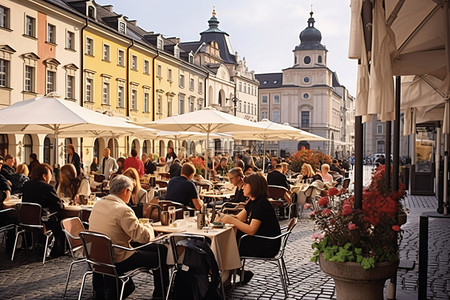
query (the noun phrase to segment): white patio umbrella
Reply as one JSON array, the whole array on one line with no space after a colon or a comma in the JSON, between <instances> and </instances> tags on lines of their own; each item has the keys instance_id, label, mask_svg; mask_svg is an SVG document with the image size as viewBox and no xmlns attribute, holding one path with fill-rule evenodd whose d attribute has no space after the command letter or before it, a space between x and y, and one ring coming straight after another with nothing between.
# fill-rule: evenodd
<instances>
[{"instance_id":1,"label":"white patio umbrella","mask_svg":"<svg viewBox=\"0 0 450 300\"><path fill-rule=\"evenodd\" d=\"M295 141L305 140L310 141L328 141L328 139L319 136L305 131L291 126L287 124L282 124L271 121L267 119L264 119L256 123L266 130L259 132L235 132L231 133L232 137L237 140L258 140L264 142L264 156L266 151L266 142L269 141L294 140ZM265 169L265 164L263 164L263 172Z\"/></svg>"},{"instance_id":2,"label":"white patio umbrella","mask_svg":"<svg viewBox=\"0 0 450 300\"><path fill-rule=\"evenodd\" d=\"M265 129L253 122L225 113L221 112L209 107L207 108L184 114L170 117L163 119L143 124L143 126L155 129L174 131L184 131L201 132L206 134L206 153L208 156L209 148L209 139L211 133L228 133L242 131L263 132ZM206 163L206 173L207 175L208 167Z\"/></svg>"},{"instance_id":3,"label":"white patio umbrella","mask_svg":"<svg viewBox=\"0 0 450 300\"><path fill-rule=\"evenodd\" d=\"M55 138L55 146L59 136L66 137L81 137L107 135L132 134L146 129L88 109L81 106L74 102L59 99L55 97L38 97L32 99L18 102L10 106L0 110L0 133L7 133L46 134L53 134ZM54 147L55 161L56 162L58 147Z\"/></svg>"}]
</instances>

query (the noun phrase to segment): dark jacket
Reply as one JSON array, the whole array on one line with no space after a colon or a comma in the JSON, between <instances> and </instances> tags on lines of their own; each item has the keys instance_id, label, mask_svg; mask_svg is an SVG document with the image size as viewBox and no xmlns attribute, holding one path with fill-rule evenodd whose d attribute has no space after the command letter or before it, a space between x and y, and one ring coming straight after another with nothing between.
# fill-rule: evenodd
<instances>
[{"instance_id":1,"label":"dark jacket","mask_svg":"<svg viewBox=\"0 0 450 300\"><path fill-rule=\"evenodd\" d=\"M269 173L268 172L267 179L268 185L273 185L280 186L284 187L288 189L290 188L289 184L285 175L278 171L275 170Z\"/></svg>"},{"instance_id":2,"label":"dark jacket","mask_svg":"<svg viewBox=\"0 0 450 300\"><path fill-rule=\"evenodd\" d=\"M60 213L64 210L64 206L60 199L57 195L55 188L51 185L41 180L33 180L25 183L22 190L23 192L22 201L25 202L37 203L41 205L43 209L47 209L49 213L57 212Z\"/></svg>"},{"instance_id":3,"label":"dark jacket","mask_svg":"<svg viewBox=\"0 0 450 300\"><path fill-rule=\"evenodd\" d=\"M19 173L17 173L12 176L11 184L12 182L12 192L13 194L17 193L21 193L24 184L29 181L29 177L25 176L26 175Z\"/></svg>"},{"instance_id":4,"label":"dark jacket","mask_svg":"<svg viewBox=\"0 0 450 300\"><path fill-rule=\"evenodd\" d=\"M179 176L181 175L181 171L182 167L179 163L173 163L170 167L169 171L170 177L171 178L176 177L174 176Z\"/></svg>"},{"instance_id":5,"label":"dark jacket","mask_svg":"<svg viewBox=\"0 0 450 300\"><path fill-rule=\"evenodd\" d=\"M156 165L156 164L149 160L144 164L145 175L146 174L152 174L157 170Z\"/></svg>"},{"instance_id":6,"label":"dark jacket","mask_svg":"<svg viewBox=\"0 0 450 300\"><path fill-rule=\"evenodd\" d=\"M67 163L72 163L74 165L77 172L77 176L79 176L81 171L81 163L80 156L75 152L74 151L72 161L70 161L70 157L68 154L67 159Z\"/></svg>"},{"instance_id":7,"label":"dark jacket","mask_svg":"<svg viewBox=\"0 0 450 300\"><path fill-rule=\"evenodd\" d=\"M4 163L1 169L0 174L4 176L7 180L12 181L12 178L15 173L16 173L14 169L9 166L5 164Z\"/></svg>"}]
</instances>

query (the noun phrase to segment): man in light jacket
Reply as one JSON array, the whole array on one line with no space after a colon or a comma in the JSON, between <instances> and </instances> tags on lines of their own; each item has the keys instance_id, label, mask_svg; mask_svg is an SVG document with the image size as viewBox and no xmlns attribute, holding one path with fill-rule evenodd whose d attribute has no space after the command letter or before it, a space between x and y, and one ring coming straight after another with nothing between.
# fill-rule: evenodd
<instances>
[{"instance_id":1,"label":"man in light jacket","mask_svg":"<svg viewBox=\"0 0 450 300\"><path fill-rule=\"evenodd\" d=\"M109 148L105 148L103 152L103 156L104 156L102 163L101 169L102 173L105 177L105 179L109 180L111 175L115 173L118 169L119 167L116 161L113 157L110 156L110 150Z\"/></svg>"},{"instance_id":2,"label":"man in light jacket","mask_svg":"<svg viewBox=\"0 0 450 300\"><path fill-rule=\"evenodd\" d=\"M147 243L154 239L154 232L152 227L144 225L140 223L134 212L127 204L129 201L134 186L131 179L123 175L117 175L110 181L110 194L94 204L89 220L90 231L98 232L109 236L113 244L131 248L130 242ZM130 251L114 248L114 253L117 270L119 274L143 267L149 269L154 268L161 264L164 286L166 289L169 280L168 269L166 262L167 254L167 248L161 244L152 244L135 251ZM116 290L114 285L115 281L113 277L105 276L103 281L102 276L94 273L93 284L96 298L114 299ZM154 283L154 288L153 297L162 297L162 293L160 269L153 271ZM134 290L134 285L131 278L126 285L124 298ZM157 248L159 249L161 257L158 258Z\"/></svg>"}]
</instances>

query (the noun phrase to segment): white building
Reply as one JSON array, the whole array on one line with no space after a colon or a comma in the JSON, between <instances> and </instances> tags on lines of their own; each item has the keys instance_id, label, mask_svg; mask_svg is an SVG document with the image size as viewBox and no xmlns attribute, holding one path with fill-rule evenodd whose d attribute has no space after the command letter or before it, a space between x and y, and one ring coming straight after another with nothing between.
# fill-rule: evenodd
<instances>
[{"instance_id":1,"label":"white building","mask_svg":"<svg viewBox=\"0 0 450 300\"><path fill-rule=\"evenodd\" d=\"M321 43L321 32L313 26L315 22L312 11L311 16L308 20L308 27L300 33L300 43L293 51L294 55L293 66L283 69L281 73L256 74L256 79L260 82L259 91L259 119L269 119L275 122L284 123L329 139L330 141L320 142L294 141L285 141L270 143L266 148L273 155L283 156L286 152L292 154L303 146L334 156L348 155L353 151L354 131L354 99L348 92L345 87L340 84L336 73L327 67L327 49Z\"/></svg>"}]
</instances>

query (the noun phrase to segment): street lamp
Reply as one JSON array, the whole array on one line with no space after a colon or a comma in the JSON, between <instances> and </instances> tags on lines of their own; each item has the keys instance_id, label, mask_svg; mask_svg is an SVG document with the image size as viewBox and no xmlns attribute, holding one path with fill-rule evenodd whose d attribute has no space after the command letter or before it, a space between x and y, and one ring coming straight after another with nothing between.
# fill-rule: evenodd
<instances>
[{"instance_id":1,"label":"street lamp","mask_svg":"<svg viewBox=\"0 0 450 300\"><path fill-rule=\"evenodd\" d=\"M236 93L232 95L232 98L226 100L231 100L234 104L234 116L236 116L237 108L237 103L239 99L238 97L238 93L237 95Z\"/></svg>"}]
</instances>

